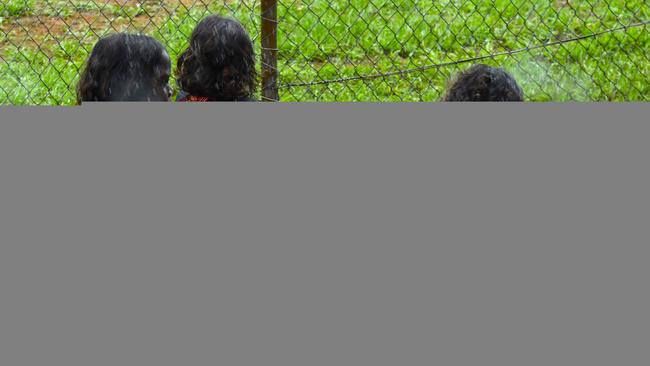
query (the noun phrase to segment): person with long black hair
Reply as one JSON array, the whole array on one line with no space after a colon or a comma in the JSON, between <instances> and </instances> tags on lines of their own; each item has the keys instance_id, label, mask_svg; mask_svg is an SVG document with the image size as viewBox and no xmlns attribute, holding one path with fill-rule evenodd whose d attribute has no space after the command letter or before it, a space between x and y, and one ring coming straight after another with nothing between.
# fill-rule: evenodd
<instances>
[{"instance_id":1,"label":"person with long black hair","mask_svg":"<svg viewBox=\"0 0 650 366\"><path fill-rule=\"evenodd\" d=\"M117 33L101 38L95 45L81 74L77 87L77 103L93 101L169 101L172 94L171 88L168 83L171 72L171 62L168 54L160 42L150 36L124 33Z\"/></svg>"},{"instance_id":2,"label":"person with long black hair","mask_svg":"<svg viewBox=\"0 0 650 366\"><path fill-rule=\"evenodd\" d=\"M192 33L186 50L178 57L176 74L177 82L180 91L176 100L189 102L228 101L254 101L253 97L257 83L257 74L255 66L255 55L252 42L245 28L236 20L216 15L211 15L200 21Z\"/></svg>"}]
</instances>

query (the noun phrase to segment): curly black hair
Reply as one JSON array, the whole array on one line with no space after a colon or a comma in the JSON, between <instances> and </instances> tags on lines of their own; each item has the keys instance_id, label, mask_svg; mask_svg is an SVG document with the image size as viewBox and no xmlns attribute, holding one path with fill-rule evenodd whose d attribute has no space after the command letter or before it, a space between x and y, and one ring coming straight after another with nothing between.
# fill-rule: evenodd
<instances>
[{"instance_id":1,"label":"curly black hair","mask_svg":"<svg viewBox=\"0 0 650 366\"><path fill-rule=\"evenodd\" d=\"M514 102L523 101L523 92L513 77L502 68L495 68L482 64L478 64L459 74L445 95L444 101L512 101Z\"/></svg>"},{"instance_id":2,"label":"curly black hair","mask_svg":"<svg viewBox=\"0 0 650 366\"><path fill-rule=\"evenodd\" d=\"M205 97L212 101L236 101L249 99L255 93L257 81L257 74L255 66L255 55L252 42L245 28L237 20L216 15L211 15L199 22L191 35L188 48L178 57L176 74L178 87L188 95Z\"/></svg>"},{"instance_id":3,"label":"curly black hair","mask_svg":"<svg viewBox=\"0 0 650 366\"><path fill-rule=\"evenodd\" d=\"M145 35L122 33L115 33L102 38L96 43L81 75L77 87L77 104L88 101L169 101L171 94L171 89L168 84L171 71L171 61L163 45L153 38Z\"/></svg>"}]
</instances>

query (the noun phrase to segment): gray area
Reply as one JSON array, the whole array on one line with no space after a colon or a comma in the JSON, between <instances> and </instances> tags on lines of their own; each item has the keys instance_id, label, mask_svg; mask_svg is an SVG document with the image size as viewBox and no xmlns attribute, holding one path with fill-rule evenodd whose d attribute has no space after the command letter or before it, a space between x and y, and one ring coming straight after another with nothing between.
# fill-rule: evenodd
<instances>
[{"instance_id":1,"label":"gray area","mask_svg":"<svg viewBox=\"0 0 650 366\"><path fill-rule=\"evenodd\" d=\"M610 366L647 365L650 358L650 325L648 294L650 279L649 104L246 104L102 104L78 108L3 108L0 112L0 364L4 366L222 366L487 366Z\"/></svg>"}]
</instances>

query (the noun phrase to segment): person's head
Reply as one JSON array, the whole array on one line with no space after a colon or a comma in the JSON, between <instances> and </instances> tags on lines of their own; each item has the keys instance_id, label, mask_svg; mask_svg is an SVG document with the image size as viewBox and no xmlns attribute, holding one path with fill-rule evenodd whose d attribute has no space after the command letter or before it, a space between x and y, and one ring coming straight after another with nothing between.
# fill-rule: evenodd
<instances>
[{"instance_id":1,"label":"person's head","mask_svg":"<svg viewBox=\"0 0 650 366\"><path fill-rule=\"evenodd\" d=\"M77 102L96 101L168 101L171 96L171 89L168 83L171 71L171 61L164 47L158 41L151 37L143 35L119 33L101 38L95 45L81 75L77 88Z\"/></svg>"},{"instance_id":2,"label":"person's head","mask_svg":"<svg viewBox=\"0 0 650 366\"><path fill-rule=\"evenodd\" d=\"M204 97L214 101L232 101L241 100L251 97L255 91L257 75L253 45L247 32L241 24L235 20L215 15L211 15L199 22L191 35L188 48L179 56L176 73L178 87L190 95Z\"/></svg>"},{"instance_id":3,"label":"person's head","mask_svg":"<svg viewBox=\"0 0 650 366\"><path fill-rule=\"evenodd\" d=\"M523 101L523 92L513 77L507 72L500 68L496 68L481 64L478 64L460 73L448 90L443 101Z\"/></svg>"}]
</instances>

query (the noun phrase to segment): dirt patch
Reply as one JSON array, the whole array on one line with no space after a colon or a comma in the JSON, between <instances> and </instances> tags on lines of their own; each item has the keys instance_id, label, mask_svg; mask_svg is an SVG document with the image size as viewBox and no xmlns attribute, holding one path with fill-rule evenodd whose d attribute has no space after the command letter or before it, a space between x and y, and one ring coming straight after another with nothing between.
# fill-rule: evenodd
<instances>
[{"instance_id":1,"label":"dirt patch","mask_svg":"<svg viewBox=\"0 0 650 366\"><path fill-rule=\"evenodd\" d=\"M138 32L150 32L158 25L163 23L172 14L179 9L188 8L206 9L212 1L206 0L92 0L109 5L117 5L123 8L134 8L143 6L146 11L130 18L111 13L109 9L102 11L92 10L75 12L71 15L63 17L52 16L41 14L5 19L0 26L0 55L4 53L3 48L8 45L13 45L34 48L41 48L46 49L65 39L83 42L94 42L98 36L108 32L119 32L123 31ZM220 0L219 4L233 9L240 6L246 6L233 0ZM229 15L228 10L224 9L224 14Z\"/></svg>"},{"instance_id":2,"label":"dirt patch","mask_svg":"<svg viewBox=\"0 0 650 366\"><path fill-rule=\"evenodd\" d=\"M213 0L162 0L166 8L172 10L177 8L188 8L186 9L199 8L206 9L215 3ZM226 0L218 0L216 3L221 6L227 8L222 10L222 15L231 15L228 10L243 9L249 9L255 6L255 9L260 6L252 2L248 1ZM160 4L160 1L155 3Z\"/></svg>"},{"instance_id":3,"label":"dirt patch","mask_svg":"<svg viewBox=\"0 0 650 366\"><path fill-rule=\"evenodd\" d=\"M145 3L148 1L136 0L103 0L103 3L108 4L112 4L122 6L124 7L129 6L133 7L138 6L143 3ZM99 1L97 0L93 0L97 3L99 3Z\"/></svg>"},{"instance_id":4,"label":"dirt patch","mask_svg":"<svg viewBox=\"0 0 650 366\"><path fill-rule=\"evenodd\" d=\"M10 44L28 46L35 46L55 43L59 40L68 39L80 39L94 38L108 30L118 32L127 30L134 31L142 31L157 20L144 16L137 16L132 19L106 16L96 12L83 12L65 17L31 16L16 18L11 22L2 23L1 32L7 35L1 44Z\"/></svg>"}]
</instances>

